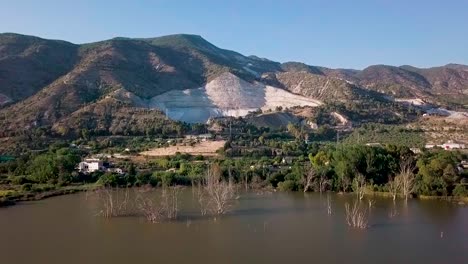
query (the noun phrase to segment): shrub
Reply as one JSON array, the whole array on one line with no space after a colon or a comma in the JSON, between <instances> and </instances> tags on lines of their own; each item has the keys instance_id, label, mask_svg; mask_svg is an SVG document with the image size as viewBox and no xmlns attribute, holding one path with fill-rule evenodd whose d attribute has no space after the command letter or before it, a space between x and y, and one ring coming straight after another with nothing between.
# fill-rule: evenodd
<instances>
[{"instance_id":1,"label":"shrub","mask_svg":"<svg viewBox=\"0 0 468 264\"><path fill-rule=\"evenodd\" d=\"M22 191L29 191L31 190L33 185L30 183L26 183L22 185L21 188Z\"/></svg>"},{"instance_id":2,"label":"shrub","mask_svg":"<svg viewBox=\"0 0 468 264\"><path fill-rule=\"evenodd\" d=\"M163 185L168 186L174 185L176 181L176 177L175 173L171 172L159 171L157 171L153 173L153 177L157 180L158 184L160 181Z\"/></svg>"},{"instance_id":3,"label":"shrub","mask_svg":"<svg viewBox=\"0 0 468 264\"><path fill-rule=\"evenodd\" d=\"M287 181L281 182L278 185L279 190L282 191L293 191L297 190L297 186L294 181L290 180L285 180Z\"/></svg>"},{"instance_id":4,"label":"shrub","mask_svg":"<svg viewBox=\"0 0 468 264\"><path fill-rule=\"evenodd\" d=\"M284 181L284 175L282 173L278 172L275 172L269 176L267 180L273 187L277 187L280 182Z\"/></svg>"},{"instance_id":5,"label":"shrub","mask_svg":"<svg viewBox=\"0 0 468 264\"><path fill-rule=\"evenodd\" d=\"M22 176L18 176L16 177L12 177L10 178L10 182L15 185L21 185L27 183L29 183L28 179L26 177Z\"/></svg>"},{"instance_id":6,"label":"shrub","mask_svg":"<svg viewBox=\"0 0 468 264\"><path fill-rule=\"evenodd\" d=\"M468 197L468 191L466 187L466 186L459 184L454 188L452 192L453 196L462 197Z\"/></svg>"},{"instance_id":7,"label":"shrub","mask_svg":"<svg viewBox=\"0 0 468 264\"><path fill-rule=\"evenodd\" d=\"M104 186L117 186L118 184L118 180L117 175L110 173L106 173L102 175L98 181L98 183Z\"/></svg>"},{"instance_id":8,"label":"shrub","mask_svg":"<svg viewBox=\"0 0 468 264\"><path fill-rule=\"evenodd\" d=\"M142 172L138 172L136 175L136 179L135 184L136 186L140 186L145 185L150 183L151 177L151 173Z\"/></svg>"}]
</instances>

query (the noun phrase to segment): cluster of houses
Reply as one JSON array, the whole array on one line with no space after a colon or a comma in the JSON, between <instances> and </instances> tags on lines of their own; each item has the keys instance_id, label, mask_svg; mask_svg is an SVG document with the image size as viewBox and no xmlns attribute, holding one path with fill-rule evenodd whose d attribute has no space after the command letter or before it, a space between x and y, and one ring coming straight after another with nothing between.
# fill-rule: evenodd
<instances>
[{"instance_id":1,"label":"cluster of houses","mask_svg":"<svg viewBox=\"0 0 468 264\"><path fill-rule=\"evenodd\" d=\"M79 163L77 167L77 170L82 173L87 174L92 173L98 171L106 172L110 172L119 174L123 174L125 173L123 169L114 167L108 162L105 162L99 159L95 158L88 158Z\"/></svg>"},{"instance_id":2,"label":"cluster of houses","mask_svg":"<svg viewBox=\"0 0 468 264\"><path fill-rule=\"evenodd\" d=\"M441 148L445 150L449 150L466 149L466 145L462 143L458 143L450 140L443 144L438 145L436 144L426 144L424 148L426 149ZM368 143L364 144L367 146L378 147L383 145L380 143ZM413 153L418 154L416 153L421 153L422 150L419 148L410 148Z\"/></svg>"},{"instance_id":3,"label":"cluster of houses","mask_svg":"<svg viewBox=\"0 0 468 264\"><path fill-rule=\"evenodd\" d=\"M187 135L186 134L185 139L192 140L198 140L205 141L210 140L214 138L213 134L212 134L206 133L208 134L191 135Z\"/></svg>"},{"instance_id":4,"label":"cluster of houses","mask_svg":"<svg viewBox=\"0 0 468 264\"><path fill-rule=\"evenodd\" d=\"M441 145L431 144L429 144L425 145L425 148L428 149L436 147L438 147L442 148L446 150L463 149L467 148L465 144L455 142L450 140L450 141L447 142Z\"/></svg>"}]
</instances>

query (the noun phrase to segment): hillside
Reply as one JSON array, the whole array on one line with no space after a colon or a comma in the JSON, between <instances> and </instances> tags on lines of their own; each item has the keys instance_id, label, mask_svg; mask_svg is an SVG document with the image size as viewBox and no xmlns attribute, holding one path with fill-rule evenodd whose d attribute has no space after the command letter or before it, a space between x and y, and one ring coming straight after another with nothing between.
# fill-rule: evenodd
<instances>
[{"instance_id":1,"label":"hillside","mask_svg":"<svg viewBox=\"0 0 468 264\"><path fill-rule=\"evenodd\" d=\"M18 101L26 98L34 94L57 79L62 75L71 70L77 58L77 54L78 46L64 41L47 40L35 37L25 36L10 33L0 34L0 106L8 101Z\"/></svg>"},{"instance_id":2,"label":"hillside","mask_svg":"<svg viewBox=\"0 0 468 264\"><path fill-rule=\"evenodd\" d=\"M0 34L0 133L3 137L30 133L37 129L64 134L68 130L77 131L90 128L101 134L126 134L130 128L141 134L144 130L161 132L142 125L149 120L154 123L162 124L166 114L171 118L187 122L206 122L210 117L227 116L243 116L251 111L302 106L320 106L330 112L337 111L342 114L346 112L352 121L403 122L407 119L405 102L422 102L453 109L466 109L468 102L468 66L451 64L445 66L423 69L410 66L397 67L382 65L371 66L363 70L333 69L296 62L280 63L254 56L245 56L239 53L217 47L200 36L183 34L143 39L117 38L94 43L78 45L63 41L46 39L9 33Z\"/></svg>"}]
</instances>

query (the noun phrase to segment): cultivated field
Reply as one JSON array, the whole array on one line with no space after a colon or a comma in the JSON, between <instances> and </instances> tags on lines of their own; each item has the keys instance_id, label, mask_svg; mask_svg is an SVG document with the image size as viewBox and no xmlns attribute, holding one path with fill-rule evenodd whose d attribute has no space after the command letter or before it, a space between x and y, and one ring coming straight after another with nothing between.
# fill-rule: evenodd
<instances>
[{"instance_id":1,"label":"cultivated field","mask_svg":"<svg viewBox=\"0 0 468 264\"><path fill-rule=\"evenodd\" d=\"M217 155L216 151L224 146L226 141L221 140L219 141L204 141L196 144L192 146L179 145L160 148L156 148L148 151L141 152L140 154L146 156L169 156L174 155L178 152L183 153L194 155L213 156Z\"/></svg>"}]
</instances>

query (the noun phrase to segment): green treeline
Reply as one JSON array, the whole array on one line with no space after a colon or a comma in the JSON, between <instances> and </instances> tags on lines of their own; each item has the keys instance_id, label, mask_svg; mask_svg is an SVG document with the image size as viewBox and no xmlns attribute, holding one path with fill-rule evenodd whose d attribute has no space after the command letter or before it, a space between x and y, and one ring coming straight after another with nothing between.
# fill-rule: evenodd
<instances>
[{"instance_id":1,"label":"green treeline","mask_svg":"<svg viewBox=\"0 0 468 264\"><path fill-rule=\"evenodd\" d=\"M358 176L362 175L367 191L389 192L389 182L401 173L401 164L408 164L414 177L414 185L411 189L411 194L418 195L445 196L467 196L468 172L461 167L461 161L468 159L467 155L459 152L436 150L415 154L407 147L391 145L381 146L371 146L348 144L305 144L300 141L293 141L280 143L268 138L260 138L258 144L265 146L276 147L280 153L274 153L269 149L240 156L234 155L245 144L241 141L236 142L237 149L233 147L234 143L227 142L221 158L207 159L201 156L193 156L182 154L171 157L149 159L143 163L135 164L129 161L122 161L117 165L125 170L124 174L97 172L90 174L80 174L75 169L76 164L87 154L78 149L56 144L43 153L29 153L12 160L8 160L0 163L0 183L20 191L27 191L45 186L50 189L54 187L90 183L115 186L140 186L149 184L154 186L167 185L188 185L200 179L206 172L209 164L218 162L226 179L230 177L236 182L250 188L276 188L286 191L324 191L347 192L356 191L355 184ZM308 183L307 176L312 170L316 180Z\"/></svg>"}]
</instances>

